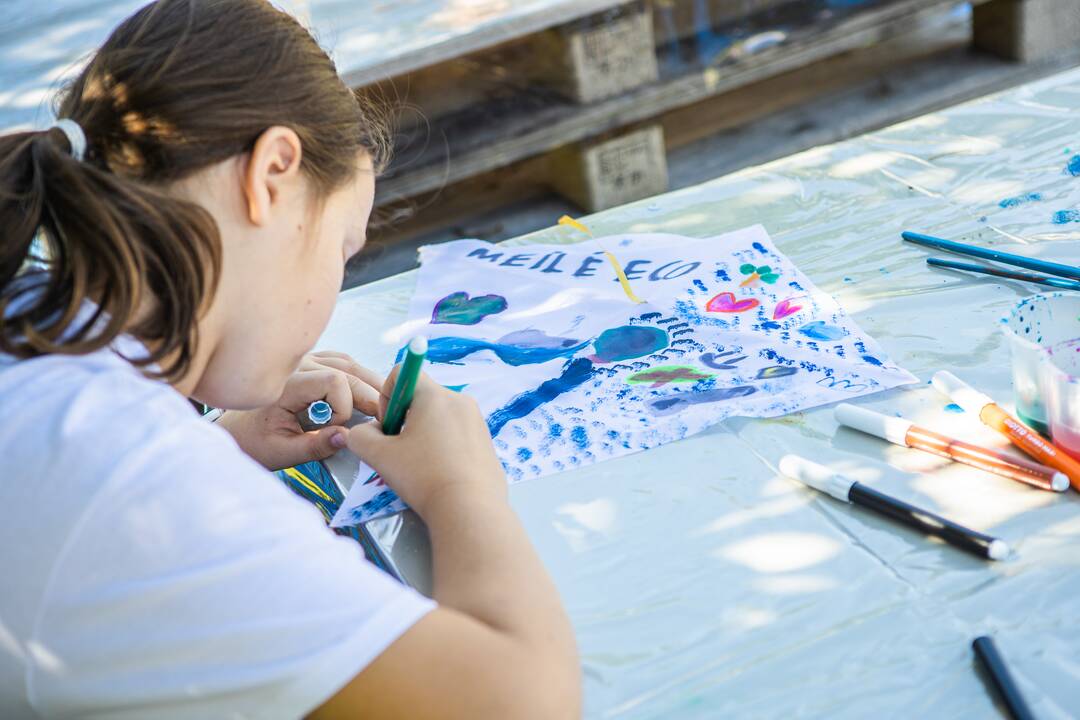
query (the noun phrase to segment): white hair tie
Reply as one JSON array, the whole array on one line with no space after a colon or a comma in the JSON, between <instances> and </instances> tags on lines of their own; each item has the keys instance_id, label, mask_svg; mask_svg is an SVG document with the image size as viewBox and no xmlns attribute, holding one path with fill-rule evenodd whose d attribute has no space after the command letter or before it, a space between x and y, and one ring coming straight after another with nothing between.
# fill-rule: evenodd
<instances>
[{"instance_id":1,"label":"white hair tie","mask_svg":"<svg viewBox=\"0 0 1080 720\"><path fill-rule=\"evenodd\" d=\"M68 139L71 149L70 153L72 157L78 161L82 161L84 157L87 146L87 140L84 131L78 123L67 118L57 120L50 126L50 130L54 128L60 129Z\"/></svg>"}]
</instances>

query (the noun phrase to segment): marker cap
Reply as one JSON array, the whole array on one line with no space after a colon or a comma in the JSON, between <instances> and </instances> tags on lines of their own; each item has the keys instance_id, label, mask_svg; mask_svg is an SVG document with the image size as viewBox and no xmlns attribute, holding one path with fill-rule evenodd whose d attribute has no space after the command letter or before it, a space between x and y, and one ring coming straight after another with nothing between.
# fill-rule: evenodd
<instances>
[{"instance_id":1,"label":"marker cap","mask_svg":"<svg viewBox=\"0 0 1080 720\"><path fill-rule=\"evenodd\" d=\"M849 502L849 492L855 481L837 473L824 466L799 456L790 454L784 456L779 463L779 469L781 473L806 485L828 494L842 501Z\"/></svg>"},{"instance_id":2,"label":"marker cap","mask_svg":"<svg viewBox=\"0 0 1080 720\"><path fill-rule=\"evenodd\" d=\"M417 335L410 340L407 346L409 351L417 355L426 355L428 348L428 341L426 337L421 335Z\"/></svg>"},{"instance_id":3,"label":"marker cap","mask_svg":"<svg viewBox=\"0 0 1080 720\"><path fill-rule=\"evenodd\" d=\"M1051 481L1051 489L1057 492L1064 492L1070 487L1070 481L1068 476L1060 472L1056 472Z\"/></svg>"},{"instance_id":4,"label":"marker cap","mask_svg":"<svg viewBox=\"0 0 1080 720\"><path fill-rule=\"evenodd\" d=\"M906 435L914 423L899 417L888 416L863 407L844 403L837 406L834 411L837 421L844 425L868 434L876 436L898 445L906 446Z\"/></svg>"},{"instance_id":5,"label":"marker cap","mask_svg":"<svg viewBox=\"0 0 1080 720\"><path fill-rule=\"evenodd\" d=\"M333 411L331 405L325 401L321 400L311 403L307 410L308 418L313 424L322 425L329 423L332 417Z\"/></svg>"},{"instance_id":6,"label":"marker cap","mask_svg":"<svg viewBox=\"0 0 1080 720\"><path fill-rule=\"evenodd\" d=\"M939 371L933 375L931 382L937 390L948 397L965 411L978 417L985 406L994 403L993 399L975 389L948 371Z\"/></svg>"}]
</instances>

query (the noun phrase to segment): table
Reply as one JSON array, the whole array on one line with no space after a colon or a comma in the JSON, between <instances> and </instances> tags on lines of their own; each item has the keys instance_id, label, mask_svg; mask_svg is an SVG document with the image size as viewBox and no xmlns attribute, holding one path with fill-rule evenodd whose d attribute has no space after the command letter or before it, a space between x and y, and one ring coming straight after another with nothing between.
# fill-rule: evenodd
<instances>
[{"instance_id":1,"label":"table","mask_svg":"<svg viewBox=\"0 0 1080 720\"><path fill-rule=\"evenodd\" d=\"M588 718L998 717L991 694L973 665L970 641L979 634L993 633L1039 718L1063 718L1080 712L1080 643L1075 619L1080 613L1080 503L1075 492L1057 496L838 428L829 407L772 420L731 419L690 440L511 487L511 500L564 597L581 648ZM921 249L901 244L898 232L906 228L1036 255L1080 263L1080 222L1055 223L1055 212L1080 208L1080 179L1066 169L1080 151L1080 70L998 95L585 219L596 234L657 230L706 237L762 221L776 242L822 289L830 292L899 364L926 380L938 369L950 369L1001 401L1010 400L1008 350L996 321L1033 287L928 269ZM857 479L1009 541L1018 554L1004 563L987 563L807 490L776 474L777 459L794 451L848 472ZM379 339L404 317L416 274L407 273L345 292L319 347L346 351L373 368L389 368L394 350ZM946 411L944 398L923 385L872 395L861 402L973 440L998 441L971 418ZM511 242L570 242L571 231L556 227ZM339 459L334 470L347 476L349 463Z\"/></svg>"}]
</instances>

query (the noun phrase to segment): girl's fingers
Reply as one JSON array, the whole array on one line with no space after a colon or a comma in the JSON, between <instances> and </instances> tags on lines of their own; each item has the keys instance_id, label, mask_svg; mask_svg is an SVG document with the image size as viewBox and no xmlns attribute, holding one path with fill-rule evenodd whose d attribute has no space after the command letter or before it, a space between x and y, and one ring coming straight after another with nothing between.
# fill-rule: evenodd
<instances>
[{"instance_id":1,"label":"girl's fingers","mask_svg":"<svg viewBox=\"0 0 1080 720\"><path fill-rule=\"evenodd\" d=\"M319 358L319 367L330 368L335 372L341 373L348 383L352 394L353 407L367 415L373 416L377 413L379 405L379 388L383 381L377 374L356 364L349 359L337 358Z\"/></svg>"},{"instance_id":2,"label":"girl's fingers","mask_svg":"<svg viewBox=\"0 0 1080 720\"><path fill-rule=\"evenodd\" d=\"M306 410L312 402L325 399L333 409L331 424L342 424L351 418L354 405L354 392L346 374L332 369L306 371L297 373L288 382L279 404L291 413L298 413Z\"/></svg>"},{"instance_id":3,"label":"girl's fingers","mask_svg":"<svg viewBox=\"0 0 1080 720\"><path fill-rule=\"evenodd\" d=\"M334 427L306 433L302 437L306 442L307 454L311 460L322 460L330 457L347 445L348 434L344 428Z\"/></svg>"},{"instance_id":4,"label":"girl's fingers","mask_svg":"<svg viewBox=\"0 0 1080 720\"><path fill-rule=\"evenodd\" d=\"M316 366L330 367L346 373L377 389L383 385L385 379L382 375L360 365L347 355L340 354L326 355L317 354L310 357Z\"/></svg>"},{"instance_id":5,"label":"girl's fingers","mask_svg":"<svg viewBox=\"0 0 1080 720\"><path fill-rule=\"evenodd\" d=\"M380 398L379 391L368 383L350 374L343 374L349 385L352 398L353 407L366 415L374 416L378 413Z\"/></svg>"}]
</instances>

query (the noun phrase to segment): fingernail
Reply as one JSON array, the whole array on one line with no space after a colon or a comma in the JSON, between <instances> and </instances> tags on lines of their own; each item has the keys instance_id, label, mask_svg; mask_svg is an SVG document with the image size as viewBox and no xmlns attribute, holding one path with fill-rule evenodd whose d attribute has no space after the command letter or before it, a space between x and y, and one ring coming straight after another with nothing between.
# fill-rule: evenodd
<instances>
[{"instance_id":1,"label":"fingernail","mask_svg":"<svg viewBox=\"0 0 1080 720\"><path fill-rule=\"evenodd\" d=\"M347 440L344 432L337 432L332 436L330 440L330 444L334 447L340 449L344 448L347 444Z\"/></svg>"}]
</instances>

